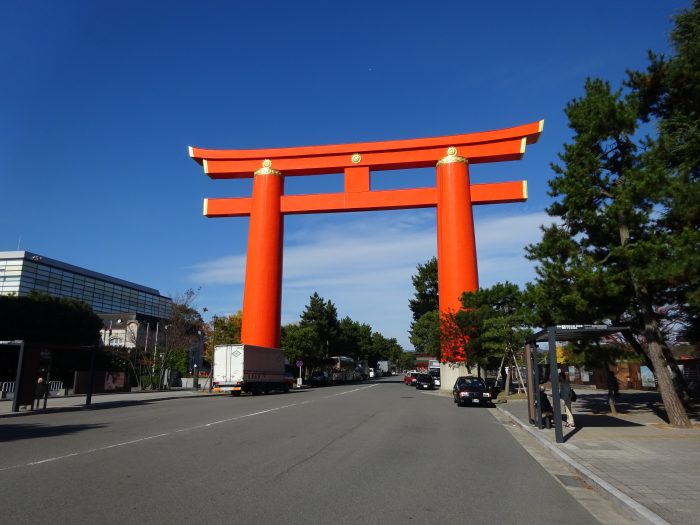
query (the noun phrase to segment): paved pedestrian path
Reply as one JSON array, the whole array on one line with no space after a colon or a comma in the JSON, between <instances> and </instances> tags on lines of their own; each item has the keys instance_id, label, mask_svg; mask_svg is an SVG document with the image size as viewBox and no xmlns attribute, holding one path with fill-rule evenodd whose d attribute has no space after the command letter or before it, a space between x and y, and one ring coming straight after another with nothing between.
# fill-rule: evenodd
<instances>
[{"instance_id":1,"label":"paved pedestrian path","mask_svg":"<svg viewBox=\"0 0 700 525\"><path fill-rule=\"evenodd\" d=\"M587 482L641 522L659 524L688 525L700 523L700 415L693 410L691 417L694 423L694 429L679 429L667 425L659 394L650 392L624 391L617 405L618 414L611 416L607 401L607 391L577 389L578 400L573 407L576 428L564 428L564 443L557 445L553 429L539 429L529 424L526 400L513 400L497 405L498 409L507 414L549 449L576 470Z\"/></svg>"}]
</instances>

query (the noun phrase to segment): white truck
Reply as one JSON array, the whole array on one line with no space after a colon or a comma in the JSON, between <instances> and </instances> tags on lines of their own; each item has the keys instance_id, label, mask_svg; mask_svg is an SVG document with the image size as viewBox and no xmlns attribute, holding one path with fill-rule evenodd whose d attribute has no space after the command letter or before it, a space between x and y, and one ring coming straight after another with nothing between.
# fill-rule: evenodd
<instances>
[{"instance_id":1,"label":"white truck","mask_svg":"<svg viewBox=\"0 0 700 525\"><path fill-rule=\"evenodd\" d=\"M378 373L378 377L385 376L389 376L390 374L390 366L389 361L385 360L380 360L382 361L377 361L377 366L375 370L375 373L379 372Z\"/></svg>"},{"instance_id":2,"label":"white truck","mask_svg":"<svg viewBox=\"0 0 700 525\"><path fill-rule=\"evenodd\" d=\"M293 385L293 378L289 370L285 365L285 358L281 349L239 344L215 346L214 355L213 386L215 390L224 392L229 391L234 396L239 396L243 391L255 395L266 394L274 390L288 392Z\"/></svg>"}]
</instances>

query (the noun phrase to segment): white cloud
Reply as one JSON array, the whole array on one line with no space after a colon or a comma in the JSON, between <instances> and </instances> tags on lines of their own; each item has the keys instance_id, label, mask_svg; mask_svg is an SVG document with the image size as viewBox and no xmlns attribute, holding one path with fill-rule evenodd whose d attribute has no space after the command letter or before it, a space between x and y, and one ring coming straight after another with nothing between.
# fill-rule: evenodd
<instances>
[{"instance_id":1,"label":"white cloud","mask_svg":"<svg viewBox=\"0 0 700 525\"><path fill-rule=\"evenodd\" d=\"M388 337L395 337L406 349L410 348L407 331L412 320L408 302L414 293L411 278L418 266L436 254L435 211L410 211L364 214L336 219L326 215L303 219L287 218L285 226L283 297L283 323L296 321L308 302L309 296L315 291L334 302L341 317L348 316L359 322L365 322ZM544 212L530 214L502 215L475 219L480 282L483 287L507 280L522 285L534 277L533 265L523 257L525 245L539 241L541 235L539 226L551 220ZM221 298L214 298L218 290L225 288L230 299L230 288L242 289L245 271L245 252L202 263L195 268L194 279L202 285L210 304L222 303ZM230 312L240 308L240 304L229 307Z\"/></svg>"}]
</instances>

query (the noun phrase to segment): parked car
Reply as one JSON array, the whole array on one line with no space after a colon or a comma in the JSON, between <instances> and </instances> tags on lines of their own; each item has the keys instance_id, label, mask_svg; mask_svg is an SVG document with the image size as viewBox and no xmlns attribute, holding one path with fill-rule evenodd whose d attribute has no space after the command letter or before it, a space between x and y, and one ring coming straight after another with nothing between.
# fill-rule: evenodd
<instances>
[{"instance_id":1,"label":"parked car","mask_svg":"<svg viewBox=\"0 0 700 525\"><path fill-rule=\"evenodd\" d=\"M332 379L328 373L328 372L320 370L312 372L309 382L312 386L326 386L332 384Z\"/></svg>"},{"instance_id":2,"label":"parked car","mask_svg":"<svg viewBox=\"0 0 700 525\"><path fill-rule=\"evenodd\" d=\"M440 373L439 370L434 370L429 372L433 379L435 388L436 387L440 387L441 385Z\"/></svg>"},{"instance_id":3,"label":"parked car","mask_svg":"<svg viewBox=\"0 0 700 525\"><path fill-rule=\"evenodd\" d=\"M461 376L457 378L453 387L453 399L460 407L469 404L487 405L491 400L491 395L486 384L483 379L471 376Z\"/></svg>"},{"instance_id":4,"label":"parked car","mask_svg":"<svg viewBox=\"0 0 700 525\"><path fill-rule=\"evenodd\" d=\"M416 389L434 390L435 386L433 377L429 374L423 373L419 373L421 374L417 374L415 385Z\"/></svg>"},{"instance_id":5,"label":"parked car","mask_svg":"<svg viewBox=\"0 0 700 525\"><path fill-rule=\"evenodd\" d=\"M376 374L374 368L369 368L369 377L371 378L375 378L376 376Z\"/></svg>"}]
</instances>

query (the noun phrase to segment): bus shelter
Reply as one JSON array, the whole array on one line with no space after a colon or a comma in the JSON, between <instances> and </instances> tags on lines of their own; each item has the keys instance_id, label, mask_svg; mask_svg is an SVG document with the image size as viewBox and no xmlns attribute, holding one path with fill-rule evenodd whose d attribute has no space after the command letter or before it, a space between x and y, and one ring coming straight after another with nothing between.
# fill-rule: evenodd
<instances>
[{"instance_id":1,"label":"bus shelter","mask_svg":"<svg viewBox=\"0 0 700 525\"><path fill-rule=\"evenodd\" d=\"M14 368L14 374L12 406L12 412L19 412L21 406L33 406L36 399L36 383L39 373L44 373L47 386L51 379L51 363L56 354L63 353L73 354L85 364L89 363L87 370L87 380L85 385L86 395L85 406L90 406L94 388L95 358L97 351L97 347L93 345L89 346L58 345L35 343L23 340L0 341L0 351L2 355L0 360L1 372ZM47 405L48 389L42 397L44 410Z\"/></svg>"},{"instance_id":2,"label":"bus shelter","mask_svg":"<svg viewBox=\"0 0 700 525\"><path fill-rule=\"evenodd\" d=\"M563 443L563 439L561 405L559 393L559 380L556 351L556 342L579 341L597 339L628 330L628 328L605 325L556 325L537 332L528 339L525 348L527 375L528 414L530 422L542 429L542 414L539 399L539 385L546 380L540 380L539 368L537 364L537 343L548 342L548 352L549 372L552 391L552 404L556 443Z\"/></svg>"}]
</instances>

